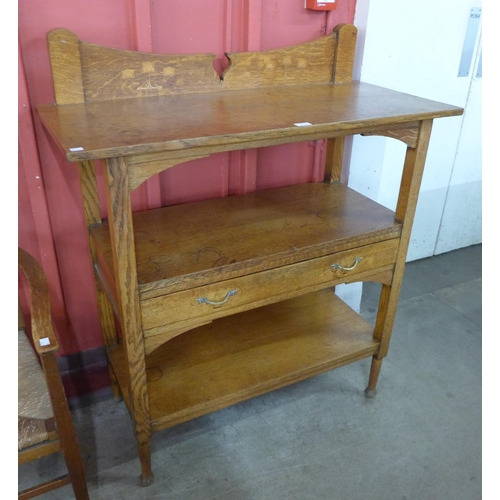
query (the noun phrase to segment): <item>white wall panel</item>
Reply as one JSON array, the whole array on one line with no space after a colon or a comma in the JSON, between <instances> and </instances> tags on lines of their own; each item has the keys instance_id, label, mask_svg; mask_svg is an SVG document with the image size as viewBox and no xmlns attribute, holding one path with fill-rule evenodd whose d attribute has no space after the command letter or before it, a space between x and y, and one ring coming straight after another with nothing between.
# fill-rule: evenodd
<instances>
[{"instance_id":1,"label":"white wall panel","mask_svg":"<svg viewBox=\"0 0 500 500\"><path fill-rule=\"evenodd\" d=\"M407 261L414 260L480 242L478 227L481 217L480 203L481 166L480 125L480 90L470 84L475 71L471 71L469 77L458 77L458 70L470 9L481 6L481 0L421 0L417 2L400 2L396 0L358 0L355 23L360 30L362 42L356 60L356 72L361 80L430 99L467 108L466 116L435 120ZM405 147L392 139L356 137L353 143L349 184L390 209L394 209L400 180ZM468 100L474 109L469 110Z\"/></svg>"},{"instance_id":2,"label":"white wall panel","mask_svg":"<svg viewBox=\"0 0 500 500\"><path fill-rule=\"evenodd\" d=\"M480 243L482 239L482 171L480 167L482 162L482 78L474 78L471 85L471 89L468 100L455 161L446 199L440 230L437 241L435 254L443 253L458 248Z\"/></svg>"}]
</instances>

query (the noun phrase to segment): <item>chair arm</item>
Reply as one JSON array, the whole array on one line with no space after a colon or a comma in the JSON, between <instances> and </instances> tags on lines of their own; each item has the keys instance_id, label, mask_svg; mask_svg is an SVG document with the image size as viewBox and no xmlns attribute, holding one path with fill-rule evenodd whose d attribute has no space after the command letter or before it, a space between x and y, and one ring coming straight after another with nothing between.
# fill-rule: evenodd
<instances>
[{"instance_id":1,"label":"chair arm","mask_svg":"<svg viewBox=\"0 0 500 500\"><path fill-rule=\"evenodd\" d=\"M58 342L53 329L51 315L49 286L45 275L41 267L35 259L23 249L18 248L18 265L26 276L30 290L31 300L31 325L34 347L39 355L43 355L58 350Z\"/></svg>"}]
</instances>

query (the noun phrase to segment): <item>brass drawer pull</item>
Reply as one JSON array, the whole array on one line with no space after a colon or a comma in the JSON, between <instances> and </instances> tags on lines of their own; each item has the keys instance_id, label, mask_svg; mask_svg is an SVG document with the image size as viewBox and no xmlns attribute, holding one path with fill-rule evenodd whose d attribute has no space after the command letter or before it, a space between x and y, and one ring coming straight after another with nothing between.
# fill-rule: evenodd
<instances>
[{"instance_id":1,"label":"brass drawer pull","mask_svg":"<svg viewBox=\"0 0 500 500\"><path fill-rule=\"evenodd\" d=\"M237 291L236 288L235 290L231 290L227 292L225 299L219 302L214 302L209 300L205 297L199 298L196 299L199 304L201 304L205 303L211 305L217 306L221 305L225 303L229 300L229 298L235 295L236 295Z\"/></svg>"},{"instance_id":2,"label":"brass drawer pull","mask_svg":"<svg viewBox=\"0 0 500 500\"><path fill-rule=\"evenodd\" d=\"M345 271L350 271L355 269L359 262L363 261L363 257L359 257L354 259L354 265L351 267L343 267L339 264L338 263L334 264L331 266L333 270L335 270L339 269Z\"/></svg>"}]
</instances>

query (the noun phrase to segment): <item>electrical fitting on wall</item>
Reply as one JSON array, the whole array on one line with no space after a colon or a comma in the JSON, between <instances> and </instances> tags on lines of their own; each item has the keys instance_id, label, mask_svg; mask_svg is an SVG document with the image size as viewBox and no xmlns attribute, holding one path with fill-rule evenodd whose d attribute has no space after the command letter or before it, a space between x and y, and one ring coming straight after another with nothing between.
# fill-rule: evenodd
<instances>
[{"instance_id":1,"label":"electrical fitting on wall","mask_svg":"<svg viewBox=\"0 0 500 500\"><path fill-rule=\"evenodd\" d=\"M336 9L337 0L305 0L305 7L306 9L317 10L326 10L324 11L332 10Z\"/></svg>"}]
</instances>

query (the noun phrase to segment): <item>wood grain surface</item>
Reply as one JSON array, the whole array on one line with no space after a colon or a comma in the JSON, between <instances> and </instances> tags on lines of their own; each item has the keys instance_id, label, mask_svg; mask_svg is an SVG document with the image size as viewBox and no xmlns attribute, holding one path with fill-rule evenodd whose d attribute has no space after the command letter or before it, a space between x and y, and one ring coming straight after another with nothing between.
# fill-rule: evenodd
<instances>
[{"instance_id":1,"label":"wood grain surface","mask_svg":"<svg viewBox=\"0 0 500 500\"><path fill-rule=\"evenodd\" d=\"M190 154L197 154L196 147L215 146L214 152L235 149L243 142L284 139L285 143L295 140L308 140L314 135L339 133L346 135L363 132L382 126L390 129L391 125L438 117L460 115L463 109L360 82L339 84L303 85L240 90L187 95L150 97L142 99L120 99L79 104L55 105L38 105L37 109L42 122L70 161L179 150L193 148ZM305 126L296 126L295 123L311 123Z\"/></svg>"},{"instance_id":2,"label":"wood grain surface","mask_svg":"<svg viewBox=\"0 0 500 500\"><path fill-rule=\"evenodd\" d=\"M329 290L318 292L218 320L210 324L183 334L165 344L146 358L152 425L154 431L162 429L315 375L350 362L373 355L378 348L378 342L373 339L372 326L361 318ZM125 358L118 347L110 351L110 358L117 373L126 372Z\"/></svg>"},{"instance_id":3,"label":"wood grain surface","mask_svg":"<svg viewBox=\"0 0 500 500\"><path fill-rule=\"evenodd\" d=\"M134 236L139 288L141 300L164 294L306 260L397 237L402 227L394 219L393 212L341 184L310 183L247 194L133 213ZM99 264L104 276L112 270L112 249L109 237L108 223L89 228L100 254Z\"/></svg>"},{"instance_id":4,"label":"wood grain surface","mask_svg":"<svg viewBox=\"0 0 500 500\"><path fill-rule=\"evenodd\" d=\"M306 84L327 83L331 82L333 73L334 53L337 35L333 33L313 41L283 48L257 52L228 53L229 64L223 75L223 88L229 90L249 88Z\"/></svg>"},{"instance_id":5,"label":"wood grain surface","mask_svg":"<svg viewBox=\"0 0 500 500\"><path fill-rule=\"evenodd\" d=\"M338 25L331 34L309 43L267 51L229 54L230 64L221 80L212 68L213 55L160 55L119 50L83 42L66 29L48 34L57 103L36 106L43 125L69 161L79 161L96 277L119 313L122 341L107 348L116 392L121 392L133 417L144 484L152 482L150 444L151 433L351 362L373 355L367 396L374 396L383 356L387 354L432 124L434 118L462 115L464 109L352 80L357 31L353 25ZM151 176L181 163L215 153L263 147L328 138L325 183L312 183L133 213L129 193ZM341 184L344 137L352 134L385 135L405 142L408 146L395 213ZM329 287L339 283L370 279L383 283L375 329L339 299ZM93 168L88 160L107 159L104 177L109 221L100 221ZM101 301L101 314L111 318L109 303ZM335 263L352 270L332 268ZM108 341L116 342L110 331Z\"/></svg>"},{"instance_id":6,"label":"wood grain surface","mask_svg":"<svg viewBox=\"0 0 500 500\"><path fill-rule=\"evenodd\" d=\"M277 302L344 283L369 280L383 271L393 271L399 245L399 238L390 240L303 262L195 288L142 301L141 306L146 351L151 353L149 345L159 346L160 340L166 341L188 329L207 323L215 319ZM351 270L333 269L333 264L339 264ZM356 258L363 259L356 263Z\"/></svg>"}]
</instances>

